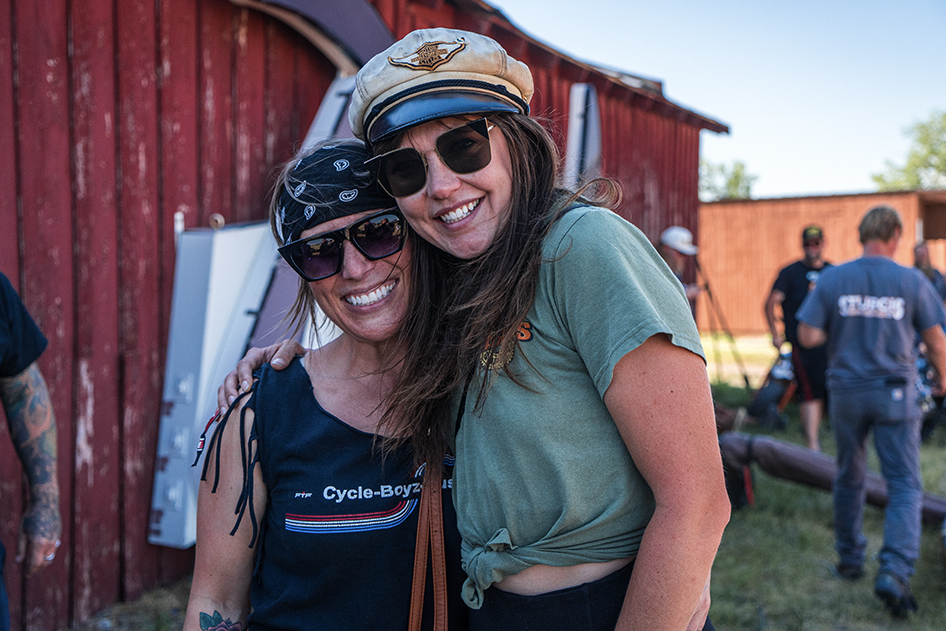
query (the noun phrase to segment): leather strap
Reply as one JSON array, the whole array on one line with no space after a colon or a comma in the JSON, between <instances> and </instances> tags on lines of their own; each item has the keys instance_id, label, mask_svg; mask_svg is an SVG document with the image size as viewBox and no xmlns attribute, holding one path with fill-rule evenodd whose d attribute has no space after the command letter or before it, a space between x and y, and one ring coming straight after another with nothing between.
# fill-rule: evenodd
<instances>
[{"instance_id":1,"label":"leather strap","mask_svg":"<svg viewBox=\"0 0 946 631\"><path fill-rule=\"evenodd\" d=\"M442 486L442 478L439 465L435 474L430 475L431 479L430 506L428 512L430 527L430 538L433 579L434 603L434 631L446 631L448 623L447 608L447 592L445 558L444 537L441 490Z\"/></svg>"},{"instance_id":2,"label":"leather strap","mask_svg":"<svg viewBox=\"0 0 946 631\"><path fill-rule=\"evenodd\" d=\"M427 569L428 545L430 546L433 575L434 607L434 631L447 631L447 600L445 554L444 550L441 489L442 483L439 466L435 472L427 471L419 504L417 537L416 541L409 626L409 631L420 631L423 614L423 607Z\"/></svg>"}]
</instances>

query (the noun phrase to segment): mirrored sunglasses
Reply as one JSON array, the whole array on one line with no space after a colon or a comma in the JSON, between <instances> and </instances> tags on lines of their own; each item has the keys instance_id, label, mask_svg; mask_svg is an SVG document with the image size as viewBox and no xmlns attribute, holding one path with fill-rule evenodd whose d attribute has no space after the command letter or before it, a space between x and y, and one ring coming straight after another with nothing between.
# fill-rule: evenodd
<instances>
[{"instance_id":1,"label":"mirrored sunglasses","mask_svg":"<svg viewBox=\"0 0 946 631\"><path fill-rule=\"evenodd\" d=\"M495 126L489 124L487 118L481 118L442 133L435 141L435 151L444 165L456 174L468 174L485 168L491 161L489 131ZM378 178L381 185L389 194L396 198L408 197L418 192L427 184L427 161L423 154L412 146L391 151L366 161L366 166L374 165L378 172Z\"/></svg>"},{"instance_id":2,"label":"mirrored sunglasses","mask_svg":"<svg viewBox=\"0 0 946 631\"><path fill-rule=\"evenodd\" d=\"M338 230L308 237L286 244L277 250L295 272L310 282L327 278L341 271L343 260L344 241L348 240L369 260L374 261L399 252L403 247L405 240L405 221L398 209L388 209Z\"/></svg>"}]
</instances>

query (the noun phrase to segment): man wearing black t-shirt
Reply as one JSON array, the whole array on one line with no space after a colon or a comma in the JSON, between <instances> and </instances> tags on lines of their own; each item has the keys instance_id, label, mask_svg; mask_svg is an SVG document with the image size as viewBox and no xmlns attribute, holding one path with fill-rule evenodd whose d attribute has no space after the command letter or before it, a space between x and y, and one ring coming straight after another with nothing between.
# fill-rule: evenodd
<instances>
[{"instance_id":1,"label":"man wearing black t-shirt","mask_svg":"<svg viewBox=\"0 0 946 631\"><path fill-rule=\"evenodd\" d=\"M787 266L780 271L765 304L765 313L774 346L779 350L786 341L791 344L793 365L797 389L800 419L809 448L820 452L818 433L824 406L825 395L826 347L822 345L811 349L802 348L798 343L796 313L805 297L814 286L820 273L832 265L822 259L825 241L822 229L814 224L803 229L802 236L803 258ZM784 333L778 332L776 310L778 304L781 308Z\"/></svg>"}]
</instances>

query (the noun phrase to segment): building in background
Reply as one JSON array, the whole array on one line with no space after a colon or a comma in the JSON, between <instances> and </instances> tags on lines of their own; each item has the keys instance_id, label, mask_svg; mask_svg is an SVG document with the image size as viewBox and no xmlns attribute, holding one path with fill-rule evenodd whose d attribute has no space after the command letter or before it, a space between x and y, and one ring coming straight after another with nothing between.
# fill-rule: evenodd
<instances>
[{"instance_id":1,"label":"building in background","mask_svg":"<svg viewBox=\"0 0 946 631\"><path fill-rule=\"evenodd\" d=\"M824 259L836 264L859 257L861 253L857 227L865 212L876 205L885 204L897 209L904 223L904 234L894 259L903 266L913 266L913 246L919 241L928 240L933 267L946 268L946 191L911 191L895 193L875 193L809 197L721 201L702 204L699 213L700 237L700 263L710 280L714 297L732 333L760 335L769 333L762 308L779 270L798 258L799 234L806 225L817 224L823 228L826 236ZM710 332L714 328L704 296L698 305L697 320L701 332Z\"/></svg>"}]
</instances>

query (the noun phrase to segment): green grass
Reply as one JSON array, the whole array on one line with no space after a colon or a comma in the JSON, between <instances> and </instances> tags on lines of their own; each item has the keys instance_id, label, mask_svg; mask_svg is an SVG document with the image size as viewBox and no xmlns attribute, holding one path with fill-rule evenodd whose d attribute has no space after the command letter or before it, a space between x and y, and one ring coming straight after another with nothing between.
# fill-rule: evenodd
<instances>
[{"instance_id":1,"label":"green grass","mask_svg":"<svg viewBox=\"0 0 946 631\"><path fill-rule=\"evenodd\" d=\"M834 578L830 570L836 561L830 493L773 477L752 466L755 505L734 511L721 543L712 578L712 605L710 616L719 630L757 630L816 631L900 629L942 631L946 626L946 564L940 527L923 527L920 555L912 585L921 609L907 621L893 620L885 613L881 601L873 595L873 578L877 568L876 556L882 541L883 511L870 505L865 510L864 531L869 541L865 578L853 583ZM946 428L939 427L931 440L922 446L921 460L926 491L944 496L946 488ZM715 383L713 388L716 401L731 407L749 404L749 395L741 384ZM796 407L791 403L786 409L790 421L784 430L744 430L803 445ZM835 454L835 445L829 426L821 427L821 442L824 453ZM871 454L871 469L878 471L876 455Z\"/></svg>"}]
</instances>

